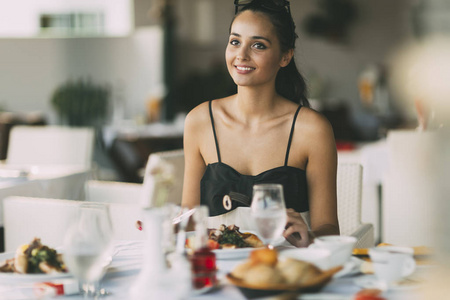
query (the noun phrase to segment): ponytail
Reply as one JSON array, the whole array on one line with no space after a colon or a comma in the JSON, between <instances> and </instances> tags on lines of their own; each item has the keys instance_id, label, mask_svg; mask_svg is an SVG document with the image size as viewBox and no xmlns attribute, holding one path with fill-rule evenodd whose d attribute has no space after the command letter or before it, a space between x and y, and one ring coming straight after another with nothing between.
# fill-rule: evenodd
<instances>
[{"instance_id":1,"label":"ponytail","mask_svg":"<svg viewBox=\"0 0 450 300\"><path fill-rule=\"evenodd\" d=\"M278 72L276 79L275 85L277 93L282 96L294 102L306 107L311 107L307 98L307 86L305 81L303 77L300 73L297 68L293 56L290 62L286 67L281 68Z\"/></svg>"}]
</instances>

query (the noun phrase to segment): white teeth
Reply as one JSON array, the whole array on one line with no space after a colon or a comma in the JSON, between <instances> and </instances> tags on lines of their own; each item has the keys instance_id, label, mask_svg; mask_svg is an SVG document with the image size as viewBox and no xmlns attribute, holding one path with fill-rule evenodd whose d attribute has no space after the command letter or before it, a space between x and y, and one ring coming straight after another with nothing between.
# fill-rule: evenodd
<instances>
[{"instance_id":1,"label":"white teeth","mask_svg":"<svg viewBox=\"0 0 450 300\"><path fill-rule=\"evenodd\" d=\"M254 69L255 68L247 67L242 67L239 66L235 67L239 70L244 71L249 71Z\"/></svg>"}]
</instances>

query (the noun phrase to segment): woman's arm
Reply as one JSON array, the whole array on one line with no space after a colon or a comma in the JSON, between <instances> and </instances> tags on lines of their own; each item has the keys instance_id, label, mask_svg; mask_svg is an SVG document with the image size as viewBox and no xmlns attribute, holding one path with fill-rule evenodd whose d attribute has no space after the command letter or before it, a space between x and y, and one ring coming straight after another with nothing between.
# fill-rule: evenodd
<instances>
[{"instance_id":1,"label":"woman's arm","mask_svg":"<svg viewBox=\"0 0 450 300\"><path fill-rule=\"evenodd\" d=\"M314 134L316 138L310 143L308 163L307 166L307 177L310 206L311 228L315 236L339 234L339 227L337 213L336 178L337 170L337 156L336 145L332 128L329 122L322 115L317 115L317 129Z\"/></svg>"},{"instance_id":2,"label":"woman's arm","mask_svg":"<svg viewBox=\"0 0 450 300\"><path fill-rule=\"evenodd\" d=\"M303 116L303 122L307 124L300 130L304 135L302 140L302 144L306 143L307 147L307 159L306 172L308 188L309 201L311 224L311 232L309 232L300 214L292 210L288 210L288 221L287 228L284 234L289 241L294 245L298 247L304 247L309 245L315 236L339 234L339 228L337 214L336 187L337 154L333 131L329 122L321 115L315 112L309 110Z\"/></svg>"},{"instance_id":3,"label":"woman's arm","mask_svg":"<svg viewBox=\"0 0 450 300\"><path fill-rule=\"evenodd\" d=\"M207 113L200 106L191 111L187 116L185 121L184 136L184 145L185 165L182 200L182 205L191 208L200 205L200 182L205 170L206 166L200 150L201 140L205 138L202 133L204 129L202 127L206 124L202 124L205 120L203 113Z\"/></svg>"}]
</instances>

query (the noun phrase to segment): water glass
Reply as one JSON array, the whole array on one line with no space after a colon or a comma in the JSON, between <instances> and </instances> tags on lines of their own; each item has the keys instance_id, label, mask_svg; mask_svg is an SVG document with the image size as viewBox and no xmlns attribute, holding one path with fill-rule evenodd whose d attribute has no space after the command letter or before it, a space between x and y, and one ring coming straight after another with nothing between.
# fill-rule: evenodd
<instances>
[{"instance_id":1,"label":"water glass","mask_svg":"<svg viewBox=\"0 0 450 300\"><path fill-rule=\"evenodd\" d=\"M283 231L284 231L287 219L283 190L283 186L279 184L258 184L253 186L253 194L251 208L251 215L258 232L259 236L262 240L269 248L273 248L272 244L275 239L282 235Z\"/></svg>"},{"instance_id":2,"label":"water glass","mask_svg":"<svg viewBox=\"0 0 450 300\"><path fill-rule=\"evenodd\" d=\"M69 270L78 280L80 284L80 291L84 296L85 299L96 298L100 295L99 283L105 272L105 268L110 258L110 254L112 246L112 226L109 211L107 204L97 203L85 203L80 205L75 222L69 229L64 241L64 250L63 254L64 260Z\"/></svg>"}]
</instances>

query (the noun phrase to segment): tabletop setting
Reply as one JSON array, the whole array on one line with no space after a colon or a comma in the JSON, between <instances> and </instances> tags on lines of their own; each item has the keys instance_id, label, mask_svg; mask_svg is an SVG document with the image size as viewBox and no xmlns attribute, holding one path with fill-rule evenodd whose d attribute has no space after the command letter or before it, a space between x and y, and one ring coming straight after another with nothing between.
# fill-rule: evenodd
<instances>
[{"instance_id":1,"label":"tabletop setting","mask_svg":"<svg viewBox=\"0 0 450 300\"><path fill-rule=\"evenodd\" d=\"M354 236L335 235L316 237L309 247L297 248L288 243L282 235L285 226L284 203L277 193L255 188L251 207L246 209L248 220L242 224L253 224L252 228L241 227L238 218L234 224L223 224L214 228L210 226L208 207L200 206L190 209L174 205L167 205L143 209L141 228L146 238L140 240L115 240L107 203L84 203L80 205L62 244L55 248L48 247L37 237L32 241L26 241L14 252L0 253L0 299L165 299L352 299L356 300L373 299L418 299L422 287L427 283L428 273L434 269L433 252L429 247L407 247L385 244L370 248L355 248L357 240Z\"/></svg>"}]
</instances>

